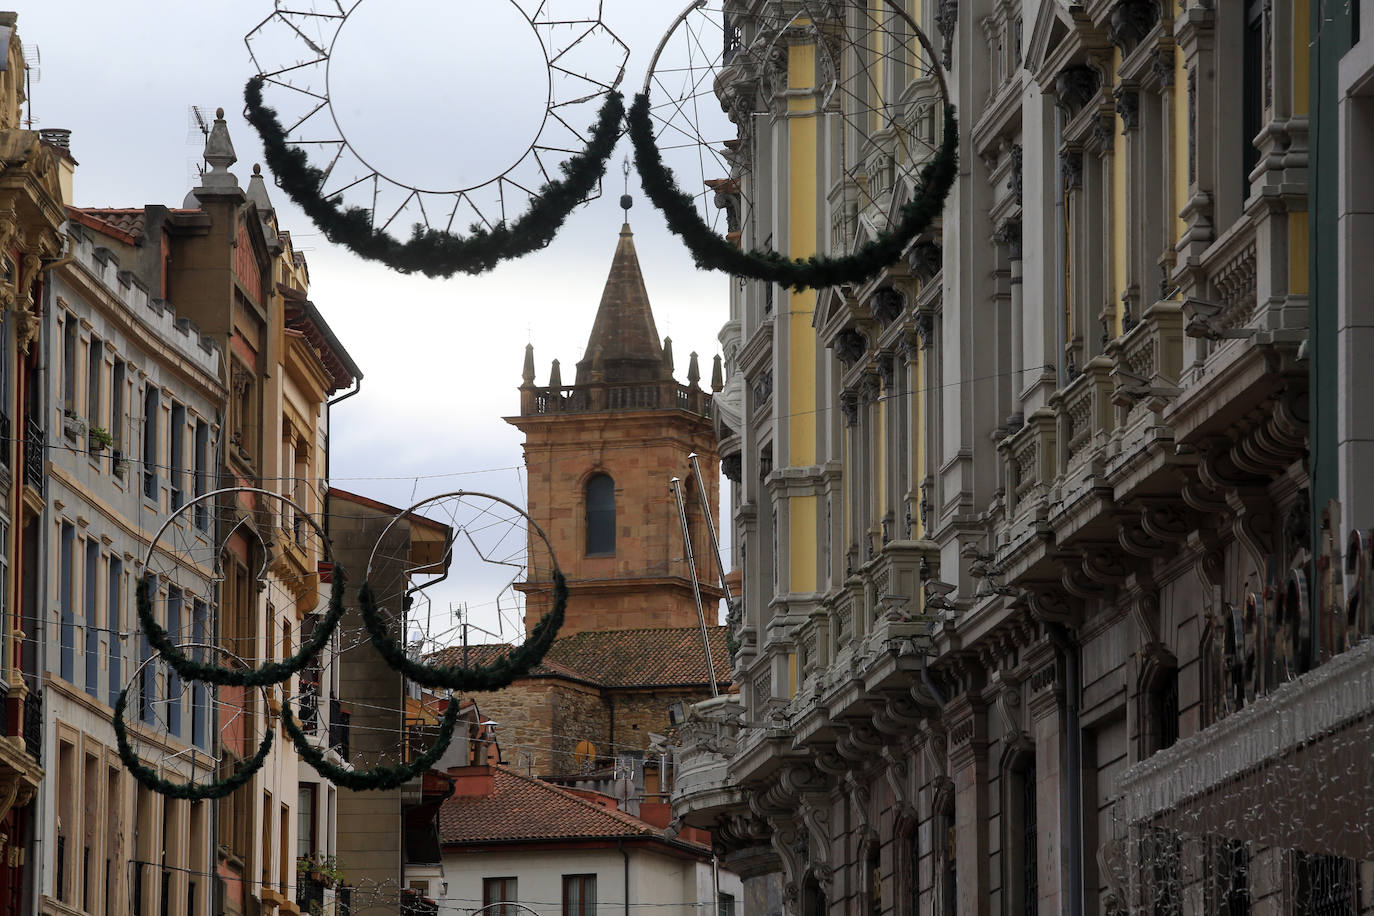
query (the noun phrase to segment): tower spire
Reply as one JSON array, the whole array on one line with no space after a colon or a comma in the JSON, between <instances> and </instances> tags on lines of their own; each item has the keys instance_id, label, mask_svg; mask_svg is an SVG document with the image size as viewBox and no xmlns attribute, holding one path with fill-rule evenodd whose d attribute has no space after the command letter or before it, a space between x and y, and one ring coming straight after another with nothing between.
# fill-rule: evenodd
<instances>
[{"instance_id":1,"label":"tower spire","mask_svg":"<svg viewBox=\"0 0 1374 916\"><path fill-rule=\"evenodd\" d=\"M611 383L657 381L663 378L664 356L634 244L633 234L627 224L622 226L607 280L583 357L577 364L577 384L590 383L592 370L599 367L603 380Z\"/></svg>"}]
</instances>

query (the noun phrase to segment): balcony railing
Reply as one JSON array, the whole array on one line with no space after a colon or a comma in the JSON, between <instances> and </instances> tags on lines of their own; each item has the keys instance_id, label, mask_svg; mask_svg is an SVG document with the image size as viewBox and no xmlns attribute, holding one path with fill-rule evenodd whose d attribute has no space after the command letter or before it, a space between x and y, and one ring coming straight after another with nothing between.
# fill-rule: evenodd
<instances>
[{"instance_id":1,"label":"balcony railing","mask_svg":"<svg viewBox=\"0 0 1374 916\"><path fill-rule=\"evenodd\" d=\"M350 732L349 721L351 717L350 713L344 710L339 700L331 697L330 707L329 743L331 748L335 750L344 761L350 760Z\"/></svg>"},{"instance_id":2,"label":"balcony railing","mask_svg":"<svg viewBox=\"0 0 1374 916\"><path fill-rule=\"evenodd\" d=\"M1117 404L1127 409L1123 421L1128 427L1134 418L1146 412L1161 413L1178 394L1182 375L1184 337L1182 306L1174 301L1160 301L1148 308L1137 325L1110 345L1109 354L1114 362L1113 375L1117 383L1114 395Z\"/></svg>"},{"instance_id":3,"label":"balcony railing","mask_svg":"<svg viewBox=\"0 0 1374 916\"><path fill-rule=\"evenodd\" d=\"M1024 426L999 444L1004 470L1009 520L1015 524L1044 503L1049 487L1058 473L1057 423L1054 411L1042 407L1028 416Z\"/></svg>"},{"instance_id":4,"label":"balcony railing","mask_svg":"<svg viewBox=\"0 0 1374 916\"><path fill-rule=\"evenodd\" d=\"M42 764L42 696L40 691L33 691L26 695L24 702L24 733L25 749L34 759L37 763Z\"/></svg>"},{"instance_id":5,"label":"balcony railing","mask_svg":"<svg viewBox=\"0 0 1374 916\"><path fill-rule=\"evenodd\" d=\"M530 388L522 391L522 414L580 413L607 410L637 410L680 409L710 417L711 394L693 386L684 386L672 380L631 384L593 383L570 386Z\"/></svg>"},{"instance_id":6,"label":"balcony railing","mask_svg":"<svg viewBox=\"0 0 1374 916\"><path fill-rule=\"evenodd\" d=\"M31 418L26 421L25 431L24 454L24 479L26 483L41 491L43 487L44 475L44 428Z\"/></svg>"},{"instance_id":7,"label":"balcony railing","mask_svg":"<svg viewBox=\"0 0 1374 916\"><path fill-rule=\"evenodd\" d=\"M1050 400L1058 416L1058 442L1060 449L1060 465L1065 476L1073 476L1075 471L1099 455L1114 427L1113 384L1111 379L1112 361L1103 355L1092 359L1084 367L1082 373L1067 386L1054 394Z\"/></svg>"}]
</instances>

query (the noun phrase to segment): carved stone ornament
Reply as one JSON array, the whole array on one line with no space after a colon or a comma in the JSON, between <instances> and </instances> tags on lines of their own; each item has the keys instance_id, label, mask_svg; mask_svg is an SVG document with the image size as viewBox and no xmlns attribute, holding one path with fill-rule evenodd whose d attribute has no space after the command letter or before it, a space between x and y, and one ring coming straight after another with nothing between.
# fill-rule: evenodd
<instances>
[{"instance_id":1,"label":"carved stone ornament","mask_svg":"<svg viewBox=\"0 0 1374 916\"><path fill-rule=\"evenodd\" d=\"M954 37L957 25L958 13L957 0L938 0L935 22L943 41L942 56L942 63L946 70L950 70L952 66L952 57Z\"/></svg>"},{"instance_id":2,"label":"carved stone ornament","mask_svg":"<svg viewBox=\"0 0 1374 916\"><path fill-rule=\"evenodd\" d=\"M752 388L754 403L756 407L767 401L771 396L773 389L773 373L771 369L765 369L754 381Z\"/></svg>"},{"instance_id":3,"label":"carved stone ornament","mask_svg":"<svg viewBox=\"0 0 1374 916\"><path fill-rule=\"evenodd\" d=\"M883 389L887 390L891 390L895 377L895 361L893 355L889 353L884 353L876 360L876 365Z\"/></svg>"},{"instance_id":4,"label":"carved stone ornament","mask_svg":"<svg viewBox=\"0 0 1374 916\"><path fill-rule=\"evenodd\" d=\"M1076 113L1086 105L1098 91L1101 81L1098 71L1086 65L1079 64L1066 67L1057 74L1055 81L1055 93L1061 103L1072 113Z\"/></svg>"},{"instance_id":5,"label":"carved stone ornament","mask_svg":"<svg viewBox=\"0 0 1374 916\"><path fill-rule=\"evenodd\" d=\"M1022 225L1019 219L1008 219L1001 224L994 234L994 239L997 243L1008 246L1009 256L1012 260L1020 260L1022 256Z\"/></svg>"},{"instance_id":6,"label":"carved stone ornament","mask_svg":"<svg viewBox=\"0 0 1374 916\"><path fill-rule=\"evenodd\" d=\"M1112 152L1114 148L1114 129L1115 119L1110 113L1094 119L1092 134L1093 142L1104 155Z\"/></svg>"},{"instance_id":7,"label":"carved stone ornament","mask_svg":"<svg viewBox=\"0 0 1374 916\"><path fill-rule=\"evenodd\" d=\"M861 358L867 349L867 341L863 334L853 328L847 328L839 332L835 339L834 348L837 357L845 364L853 364Z\"/></svg>"},{"instance_id":8,"label":"carved stone ornament","mask_svg":"<svg viewBox=\"0 0 1374 916\"><path fill-rule=\"evenodd\" d=\"M1158 20L1159 8L1155 0L1119 0L1111 12L1108 30L1110 39L1114 45L1124 53L1135 47L1150 31Z\"/></svg>"},{"instance_id":9,"label":"carved stone ornament","mask_svg":"<svg viewBox=\"0 0 1374 916\"><path fill-rule=\"evenodd\" d=\"M722 473L731 481L736 484L740 483L742 472L742 457L740 453L735 454L722 457L721 462Z\"/></svg>"},{"instance_id":10,"label":"carved stone ornament","mask_svg":"<svg viewBox=\"0 0 1374 916\"><path fill-rule=\"evenodd\" d=\"M1158 80L1162 88L1171 88L1174 83L1174 73L1176 49L1172 46L1157 48L1153 55L1151 67L1152 73Z\"/></svg>"},{"instance_id":11,"label":"carved stone ornament","mask_svg":"<svg viewBox=\"0 0 1374 916\"><path fill-rule=\"evenodd\" d=\"M932 348L935 342L933 315L928 312L923 312L916 315L915 330L922 350L928 350Z\"/></svg>"},{"instance_id":12,"label":"carved stone ornament","mask_svg":"<svg viewBox=\"0 0 1374 916\"><path fill-rule=\"evenodd\" d=\"M1023 150L1021 144L1013 144L1008 152L1011 158L1011 172L1006 186L1012 193L1018 204L1022 201L1023 191L1023 170L1022 166Z\"/></svg>"},{"instance_id":13,"label":"carved stone ornament","mask_svg":"<svg viewBox=\"0 0 1374 916\"><path fill-rule=\"evenodd\" d=\"M1122 117L1124 134L1139 128L1139 96L1136 90L1119 87L1115 92L1116 111Z\"/></svg>"},{"instance_id":14,"label":"carved stone ornament","mask_svg":"<svg viewBox=\"0 0 1374 916\"><path fill-rule=\"evenodd\" d=\"M1066 190L1072 190L1081 189L1083 174L1083 154L1081 150L1073 149L1066 149L1060 152L1060 163L1063 185Z\"/></svg>"},{"instance_id":15,"label":"carved stone ornament","mask_svg":"<svg viewBox=\"0 0 1374 916\"><path fill-rule=\"evenodd\" d=\"M875 373L865 373L861 383L861 391L863 403L868 404L876 403L880 399L881 387L879 376Z\"/></svg>"},{"instance_id":16,"label":"carved stone ornament","mask_svg":"<svg viewBox=\"0 0 1374 916\"><path fill-rule=\"evenodd\" d=\"M839 400L839 406L844 419L844 423L846 427L852 427L856 425L858 420L858 412L859 402L858 397L855 393L846 391L841 393Z\"/></svg>"},{"instance_id":17,"label":"carved stone ornament","mask_svg":"<svg viewBox=\"0 0 1374 916\"><path fill-rule=\"evenodd\" d=\"M942 269L943 254L940 246L933 241L919 241L913 247L908 257L908 264L913 273L923 281L928 281L935 277Z\"/></svg>"},{"instance_id":18,"label":"carved stone ornament","mask_svg":"<svg viewBox=\"0 0 1374 916\"><path fill-rule=\"evenodd\" d=\"M906 332L899 339L899 350L901 358L908 364L915 362L919 351L922 347L921 339L916 332ZM917 315L918 324L921 316Z\"/></svg>"},{"instance_id":19,"label":"carved stone ornament","mask_svg":"<svg viewBox=\"0 0 1374 916\"><path fill-rule=\"evenodd\" d=\"M875 319L885 325L889 324L900 317L905 306L905 298L899 291L892 287L883 287L875 292L870 301L870 309Z\"/></svg>"}]
</instances>

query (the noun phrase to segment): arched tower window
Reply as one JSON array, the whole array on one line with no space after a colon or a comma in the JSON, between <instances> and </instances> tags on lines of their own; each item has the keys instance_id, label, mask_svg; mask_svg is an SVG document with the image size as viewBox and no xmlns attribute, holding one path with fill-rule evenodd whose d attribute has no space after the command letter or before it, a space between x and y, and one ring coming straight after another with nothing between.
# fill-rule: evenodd
<instances>
[{"instance_id":1,"label":"arched tower window","mask_svg":"<svg viewBox=\"0 0 1374 916\"><path fill-rule=\"evenodd\" d=\"M586 555L614 555L616 545L616 511L613 479L604 473L594 475L586 484Z\"/></svg>"}]
</instances>

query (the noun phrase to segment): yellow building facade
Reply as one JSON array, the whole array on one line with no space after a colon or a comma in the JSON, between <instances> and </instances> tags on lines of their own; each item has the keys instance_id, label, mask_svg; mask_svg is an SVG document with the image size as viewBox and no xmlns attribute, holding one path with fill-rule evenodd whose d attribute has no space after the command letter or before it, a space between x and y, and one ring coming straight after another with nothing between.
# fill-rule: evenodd
<instances>
[{"instance_id":1,"label":"yellow building facade","mask_svg":"<svg viewBox=\"0 0 1374 916\"><path fill-rule=\"evenodd\" d=\"M711 829L746 882L747 906L804 913L1080 913L1351 912L1357 865L1374 857L1374 838L1254 808L1218 760L1242 760L1265 778L1336 778L1314 762L1289 774L1285 738L1263 747L1244 736L1273 733L1275 711L1318 703L1312 683L1365 663L1359 644L1370 623L1352 610L1348 627L1330 622L1342 599L1341 544L1354 523L1312 499L1308 470L1308 172L1311 18L1305 4L1123 0L1079 4L949 1L833 4L727 3L739 40L714 82L736 124L743 247L838 255L882 231L918 188L883 165L904 155L903 134L935 144L930 65L883 41L915 22L930 36L960 122L960 173L936 227L909 243L902 259L862 285L796 293L753 280L734 283L722 343L739 408L721 431L723 465L732 478L736 561L744 573L732 696L696 706L685 728L675 811L685 824ZM876 125L858 168L837 133L863 117ZM833 189L848 179L866 188L856 208ZM828 91L863 72L867 95ZM815 36L861 35L880 43L861 47Z\"/></svg>"}]
</instances>

